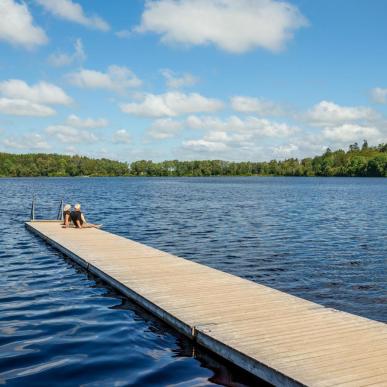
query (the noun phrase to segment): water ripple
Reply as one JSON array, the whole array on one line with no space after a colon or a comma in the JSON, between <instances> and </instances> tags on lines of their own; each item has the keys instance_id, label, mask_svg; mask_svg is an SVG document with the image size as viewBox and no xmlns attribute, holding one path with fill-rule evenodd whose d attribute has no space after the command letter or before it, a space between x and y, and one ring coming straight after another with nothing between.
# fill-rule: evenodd
<instances>
[{"instance_id":1,"label":"water ripple","mask_svg":"<svg viewBox=\"0 0 387 387\"><path fill-rule=\"evenodd\" d=\"M386 272L387 230L387 179L234 178L150 179L133 178L99 179L4 179L0 180L1 204L0 225L0 382L12 386L36 386L53 385L60 379L63 386L139 385L199 386L217 384L236 386L258 383L237 369L202 350L118 294L99 280L88 274L38 238L25 230L22 223L28 216L31 197L25 193L38 193L37 213L43 218L55 217L59 198L66 192L66 202L80 201L91 220L104 223L107 230L189 259L280 289L325 305L387 322Z\"/></svg>"}]
</instances>

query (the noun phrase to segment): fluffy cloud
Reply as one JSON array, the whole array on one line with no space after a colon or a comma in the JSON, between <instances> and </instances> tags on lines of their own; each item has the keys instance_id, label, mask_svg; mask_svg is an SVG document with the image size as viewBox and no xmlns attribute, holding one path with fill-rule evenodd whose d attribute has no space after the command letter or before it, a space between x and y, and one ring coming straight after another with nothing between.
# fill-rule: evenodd
<instances>
[{"instance_id":1,"label":"fluffy cloud","mask_svg":"<svg viewBox=\"0 0 387 387\"><path fill-rule=\"evenodd\" d=\"M13 0L0 0L0 13L1 17L0 28L0 40L2 40L12 44L22 46L28 49L48 43L48 39L43 29L33 24L33 20L26 3L19 3Z\"/></svg>"},{"instance_id":2,"label":"fluffy cloud","mask_svg":"<svg viewBox=\"0 0 387 387\"><path fill-rule=\"evenodd\" d=\"M216 117L205 117L191 116L187 118L186 122L189 127L195 129L201 129L220 132L236 132L245 134L247 140L253 139L255 136L276 137L286 137L294 134L300 131L298 127L288 125L288 124L250 116L243 119L236 116L232 116L223 120Z\"/></svg>"},{"instance_id":3,"label":"fluffy cloud","mask_svg":"<svg viewBox=\"0 0 387 387\"><path fill-rule=\"evenodd\" d=\"M74 47L74 51L72 54L68 54L60 52L54 53L49 56L48 61L52 66L57 67L61 67L70 65L74 63L82 63L86 59L86 55L83 46L82 41L80 38L75 41Z\"/></svg>"},{"instance_id":4,"label":"fluffy cloud","mask_svg":"<svg viewBox=\"0 0 387 387\"><path fill-rule=\"evenodd\" d=\"M70 155L76 155L80 153L76 147L71 145L65 148L65 154Z\"/></svg>"},{"instance_id":5,"label":"fluffy cloud","mask_svg":"<svg viewBox=\"0 0 387 387\"><path fill-rule=\"evenodd\" d=\"M179 76L174 72L168 69L164 69L160 71L166 81L166 84L168 88L175 89L188 86L192 86L198 83L198 78L189 73L185 73L180 76Z\"/></svg>"},{"instance_id":6,"label":"fluffy cloud","mask_svg":"<svg viewBox=\"0 0 387 387\"><path fill-rule=\"evenodd\" d=\"M106 127L108 125L108 121L106 119L102 118L94 119L90 118L82 119L76 115L72 114L73 115L69 115L66 121L66 125L78 128L83 128L87 129L98 128Z\"/></svg>"},{"instance_id":7,"label":"fluffy cloud","mask_svg":"<svg viewBox=\"0 0 387 387\"><path fill-rule=\"evenodd\" d=\"M386 104L387 102L387 89L385 88L375 88L371 90L371 96L373 101L380 104Z\"/></svg>"},{"instance_id":8,"label":"fluffy cloud","mask_svg":"<svg viewBox=\"0 0 387 387\"><path fill-rule=\"evenodd\" d=\"M159 119L155 121L149 129L148 133L152 138L161 140L171 138L177 135L183 127L183 125L181 122L173 120L169 118L164 119Z\"/></svg>"},{"instance_id":9,"label":"fluffy cloud","mask_svg":"<svg viewBox=\"0 0 387 387\"><path fill-rule=\"evenodd\" d=\"M25 81L16 79L11 79L6 81L0 82L0 93L5 97L0 99L0 112L11 115L28 116L38 116L43 117L55 114L55 110L45 105L56 104L68 105L72 102L71 98L60 88L58 86L45 82L40 82L34 85L28 85Z\"/></svg>"},{"instance_id":10,"label":"fluffy cloud","mask_svg":"<svg viewBox=\"0 0 387 387\"><path fill-rule=\"evenodd\" d=\"M224 50L234 53L242 53L260 47L273 51L281 50L293 36L295 30L307 25L307 21L296 7L284 1L266 0L164 0L151 1L147 0L141 23L135 30L139 32L153 32L161 35L161 42L169 44L202 45L213 44Z\"/></svg>"},{"instance_id":11,"label":"fluffy cloud","mask_svg":"<svg viewBox=\"0 0 387 387\"><path fill-rule=\"evenodd\" d=\"M184 129L201 130L205 132L203 138L189 140L184 142L184 149L207 151L214 150L219 151L234 148L243 148L250 149L254 146L256 142L266 138L284 138L292 136L301 130L297 127L291 126L285 123L276 122L255 117L249 117L242 119L236 116L232 116L225 119L209 116L201 116L191 115L183 120L176 120L169 118L157 119L148 130L149 136L157 140L167 139L175 137Z\"/></svg>"},{"instance_id":12,"label":"fluffy cloud","mask_svg":"<svg viewBox=\"0 0 387 387\"><path fill-rule=\"evenodd\" d=\"M266 100L262 98L256 98L241 96L236 96L231 99L231 105L232 109L238 112L245 113L253 113L262 116L277 116L284 115L285 113L283 108L277 104L273 102Z\"/></svg>"},{"instance_id":13,"label":"fluffy cloud","mask_svg":"<svg viewBox=\"0 0 387 387\"><path fill-rule=\"evenodd\" d=\"M262 153L261 145L264 140L270 138L287 138L299 132L299 128L290 126L285 123L281 123L250 116L243 119L236 116L232 116L225 119L221 119L217 117L206 117L190 116L185 121L185 125L192 129L200 129L206 131L202 138L184 141L182 145L185 150L199 153L201 157L211 158L216 157L225 157L235 159L243 159L256 157L257 152ZM194 152L193 157L196 157Z\"/></svg>"},{"instance_id":14,"label":"fluffy cloud","mask_svg":"<svg viewBox=\"0 0 387 387\"><path fill-rule=\"evenodd\" d=\"M9 98L29 101L34 103L51 104L58 104L67 105L72 102L71 98L58 86L45 82L40 82L34 85L28 85L25 81L16 79L11 79L6 81L0 82L0 93L4 96Z\"/></svg>"},{"instance_id":15,"label":"fluffy cloud","mask_svg":"<svg viewBox=\"0 0 387 387\"><path fill-rule=\"evenodd\" d=\"M41 150L47 150L51 148L44 138L40 135L35 133L30 133L18 137L17 139L13 138L8 138L3 141L3 144L8 147L16 149L20 149Z\"/></svg>"},{"instance_id":16,"label":"fluffy cloud","mask_svg":"<svg viewBox=\"0 0 387 387\"><path fill-rule=\"evenodd\" d=\"M141 86L142 82L129 68L121 66L112 65L108 67L107 72L101 72L93 70L81 69L80 71L68 74L66 77L70 83L78 87L94 89L102 89L122 93L127 89Z\"/></svg>"},{"instance_id":17,"label":"fluffy cloud","mask_svg":"<svg viewBox=\"0 0 387 387\"><path fill-rule=\"evenodd\" d=\"M282 145L277 146L272 148L273 154L275 157L282 158L288 158L294 156L299 150L299 146L295 144L291 143L290 144Z\"/></svg>"},{"instance_id":18,"label":"fluffy cloud","mask_svg":"<svg viewBox=\"0 0 387 387\"><path fill-rule=\"evenodd\" d=\"M61 142L69 144L86 143L94 142L99 141L97 137L94 133L84 130L80 130L76 128L70 126L62 125L54 125L46 128L45 132L51 136L54 137Z\"/></svg>"},{"instance_id":19,"label":"fluffy cloud","mask_svg":"<svg viewBox=\"0 0 387 387\"><path fill-rule=\"evenodd\" d=\"M197 93L193 93L187 94L179 92L166 92L168 93L158 95L152 94L146 94L142 102L136 103L136 102L124 104L121 105L121 110L126 113L146 117L172 117L180 115L198 112L212 112L222 109L223 103L216 99L207 98Z\"/></svg>"},{"instance_id":20,"label":"fluffy cloud","mask_svg":"<svg viewBox=\"0 0 387 387\"><path fill-rule=\"evenodd\" d=\"M21 116L29 116L44 117L53 115L56 111L51 108L40 104L33 103L29 101L18 99L0 98L0 112L4 114L14 115Z\"/></svg>"},{"instance_id":21,"label":"fluffy cloud","mask_svg":"<svg viewBox=\"0 0 387 387\"><path fill-rule=\"evenodd\" d=\"M376 145L381 142L386 138L381 129L376 126L361 125L351 123L341 124L341 125L325 127L321 131L315 132L303 132L296 136L291 138L290 142L270 147L272 153L271 157L280 158L299 157L297 158L310 157L317 155L321 155L328 147L332 149L347 149L348 145L355 142L362 143L365 138Z\"/></svg>"},{"instance_id":22,"label":"fluffy cloud","mask_svg":"<svg viewBox=\"0 0 387 387\"><path fill-rule=\"evenodd\" d=\"M352 142L359 142L365 139L372 141L378 141L381 136L381 132L375 127L365 126L354 124L343 124L343 125L332 127L328 127L323 130L322 134L325 139L338 143L347 145Z\"/></svg>"},{"instance_id":23,"label":"fluffy cloud","mask_svg":"<svg viewBox=\"0 0 387 387\"><path fill-rule=\"evenodd\" d=\"M123 29L125 30L122 30L115 32L115 35L120 38L122 39L126 39L130 38L133 34L131 31L127 30Z\"/></svg>"},{"instance_id":24,"label":"fluffy cloud","mask_svg":"<svg viewBox=\"0 0 387 387\"><path fill-rule=\"evenodd\" d=\"M255 117L249 117L242 119L236 116L232 116L225 119L209 116L201 116L191 115L183 120L174 120L170 118L156 120L148 130L148 133L152 138L160 140L175 137L183 129L203 130L205 134L203 138L190 140L184 142L184 148L195 150L214 149L218 150L240 147L251 148L256 142L266 138L284 138L292 136L300 131L299 127L291 126L285 123L276 122Z\"/></svg>"},{"instance_id":25,"label":"fluffy cloud","mask_svg":"<svg viewBox=\"0 0 387 387\"><path fill-rule=\"evenodd\" d=\"M229 148L228 147L227 145L221 142L217 142L211 141L204 139L200 139L198 140L188 140L183 142L183 147L192 150L201 152L204 151L214 152L225 151Z\"/></svg>"},{"instance_id":26,"label":"fluffy cloud","mask_svg":"<svg viewBox=\"0 0 387 387\"><path fill-rule=\"evenodd\" d=\"M358 121L370 121L378 118L378 114L373 109L365 107L351 107L341 106L329 101L322 101L306 113L305 117L308 122L314 125L323 127L325 126L336 125L342 123Z\"/></svg>"},{"instance_id":27,"label":"fluffy cloud","mask_svg":"<svg viewBox=\"0 0 387 387\"><path fill-rule=\"evenodd\" d=\"M110 28L108 23L104 20L98 16L94 15L90 16L86 16L80 4L76 3L71 0L36 0L38 4L44 7L45 10L49 12L55 16L65 20L77 23L85 26L103 31L108 31Z\"/></svg>"},{"instance_id":28,"label":"fluffy cloud","mask_svg":"<svg viewBox=\"0 0 387 387\"><path fill-rule=\"evenodd\" d=\"M292 138L290 143L284 143L280 145L273 146L269 148L272 153L269 157L279 158L283 159L293 157L300 158L307 157L311 157L315 155L321 155L327 148L329 146L325 138L320 134L317 135L313 134L306 134L304 132L302 137Z\"/></svg>"},{"instance_id":29,"label":"fluffy cloud","mask_svg":"<svg viewBox=\"0 0 387 387\"><path fill-rule=\"evenodd\" d=\"M307 113L299 115L299 118L321 129L310 131L305 131L294 137L292 137L291 142L271 147L274 157L308 157L319 154L325 151L327 147L332 149L347 148L350 143L358 142L359 143L366 139L373 143L378 143L383 142L383 132L385 125L380 114L371 108L360 106L341 106L331 102L323 101L312 107Z\"/></svg>"},{"instance_id":30,"label":"fluffy cloud","mask_svg":"<svg viewBox=\"0 0 387 387\"><path fill-rule=\"evenodd\" d=\"M131 138L129 133L124 129L119 129L121 130L117 130L113 135L113 142L117 144L128 144L131 142Z\"/></svg>"},{"instance_id":31,"label":"fluffy cloud","mask_svg":"<svg viewBox=\"0 0 387 387\"><path fill-rule=\"evenodd\" d=\"M262 139L252 133L246 132L237 132L216 130L212 130L202 137L204 138L189 140L183 142L183 148L203 153L206 152L211 158L213 152L220 154L229 155L239 153L250 152L257 147L257 142L262 141Z\"/></svg>"}]
</instances>

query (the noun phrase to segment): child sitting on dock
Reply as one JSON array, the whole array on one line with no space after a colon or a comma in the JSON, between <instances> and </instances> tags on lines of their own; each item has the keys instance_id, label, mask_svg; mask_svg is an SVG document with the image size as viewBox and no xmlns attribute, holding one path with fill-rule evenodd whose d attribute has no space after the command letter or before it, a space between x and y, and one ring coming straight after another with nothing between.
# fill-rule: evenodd
<instances>
[{"instance_id":1,"label":"child sitting on dock","mask_svg":"<svg viewBox=\"0 0 387 387\"><path fill-rule=\"evenodd\" d=\"M81 205L78 203L74 205L74 209L70 214L71 219L76 228L99 228L103 225L99 225L88 223L87 223L83 213L81 211Z\"/></svg>"}]
</instances>

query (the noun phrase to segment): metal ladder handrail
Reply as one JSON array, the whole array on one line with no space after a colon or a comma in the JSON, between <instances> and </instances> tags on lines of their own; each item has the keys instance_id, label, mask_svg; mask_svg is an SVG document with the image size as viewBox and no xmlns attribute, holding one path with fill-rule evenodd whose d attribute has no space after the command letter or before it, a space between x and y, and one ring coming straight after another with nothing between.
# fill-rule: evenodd
<instances>
[{"instance_id":1,"label":"metal ladder handrail","mask_svg":"<svg viewBox=\"0 0 387 387\"><path fill-rule=\"evenodd\" d=\"M36 201L36 197L34 194L33 196L31 205L30 220L34 222L35 218ZM57 215L56 220L61 220L62 222L64 218L63 217L64 201L62 198L61 200Z\"/></svg>"},{"instance_id":2,"label":"metal ladder handrail","mask_svg":"<svg viewBox=\"0 0 387 387\"><path fill-rule=\"evenodd\" d=\"M35 195L33 195L31 208L31 212L30 217L31 221L34 221L35 219Z\"/></svg>"},{"instance_id":3,"label":"metal ladder handrail","mask_svg":"<svg viewBox=\"0 0 387 387\"><path fill-rule=\"evenodd\" d=\"M62 198L60 204L58 211L57 220L61 220L62 222L64 219L63 214L63 210L64 202Z\"/></svg>"}]
</instances>

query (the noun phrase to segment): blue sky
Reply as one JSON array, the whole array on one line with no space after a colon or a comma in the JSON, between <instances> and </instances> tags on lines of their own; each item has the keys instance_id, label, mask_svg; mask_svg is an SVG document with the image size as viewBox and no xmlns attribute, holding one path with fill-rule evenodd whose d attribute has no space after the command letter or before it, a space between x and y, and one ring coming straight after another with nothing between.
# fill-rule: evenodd
<instances>
[{"instance_id":1,"label":"blue sky","mask_svg":"<svg viewBox=\"0 0 387 387\"><path fill-rule=\"evenodd\" d=\"M329 146L335 150L366 139L373 144L387 142L386 108L387 100L387 51L385 47L387 3L383 0L332 1L320 0L292 0L279 2L272 0L117 0L110 2L103 0L0 0L0 151L20 153L33 152L50 152L105 157L128 161L143 159L183 159L266 160L277 158L314 156Z\"/></svg>"}]
</instances>

